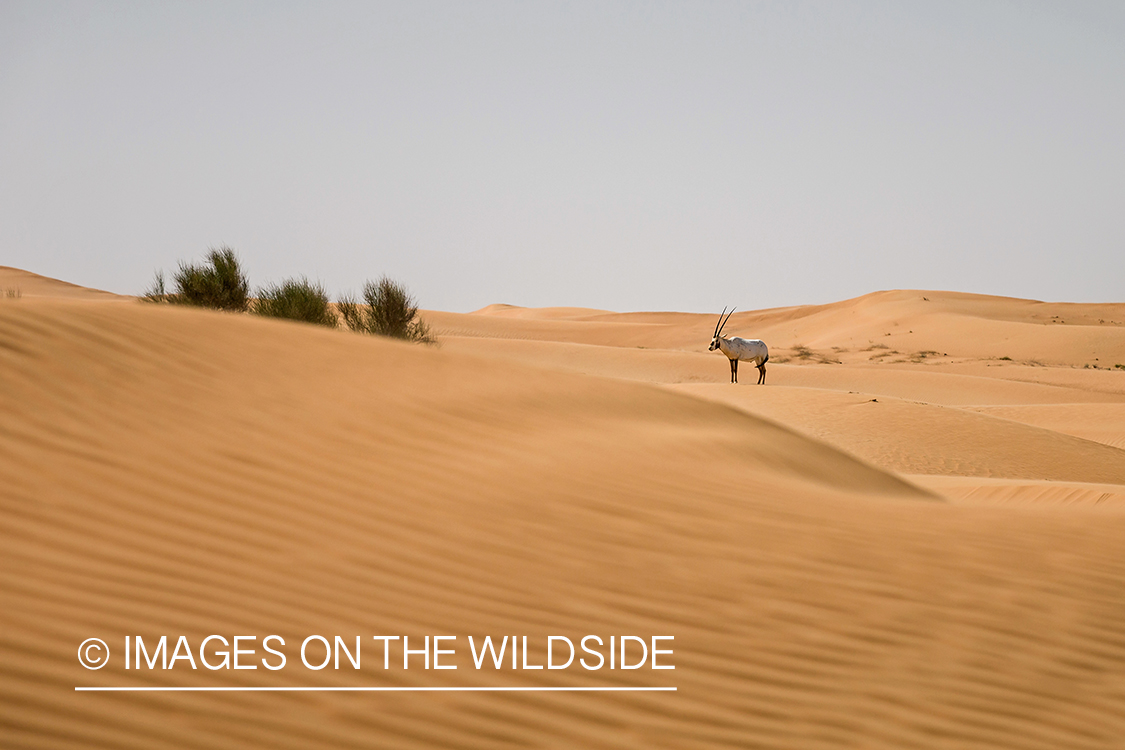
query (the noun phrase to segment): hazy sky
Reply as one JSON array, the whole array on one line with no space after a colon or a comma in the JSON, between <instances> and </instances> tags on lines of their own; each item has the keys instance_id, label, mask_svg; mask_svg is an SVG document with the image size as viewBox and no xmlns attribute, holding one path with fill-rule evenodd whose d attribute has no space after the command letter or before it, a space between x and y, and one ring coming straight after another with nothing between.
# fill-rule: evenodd
<instances>
[{"instance_id":1,"label":"hazy sky","mask_svg":"<svg viewBox=\"0 0 1125 750\"><path fill-rule=\"evenodd\" d=\"M1070 301L1125 301L1125 2L521 3L13 3L0 0L0 263L122 293L141 293L155 273L225 242L239 251L255 285L303 274L322 281L333 295L386 273L408 284L425 308L467 311L492 303L592 306L617 310L716 310L832 301L887 288L946 289Z\"/></svg>"}]
</instances>

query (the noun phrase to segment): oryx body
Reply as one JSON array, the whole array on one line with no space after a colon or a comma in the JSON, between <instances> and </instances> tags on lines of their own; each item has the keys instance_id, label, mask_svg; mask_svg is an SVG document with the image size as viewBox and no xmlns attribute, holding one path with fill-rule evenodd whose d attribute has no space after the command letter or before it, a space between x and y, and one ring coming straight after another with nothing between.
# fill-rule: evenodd
<instances>
[{"instance_id":1,"label":"oryx body","mask_svg":"<svg viewBox=\"0 0 1125 750\"><path fill-rule=\"evenodd\" d=\"M766 370L765 365L769 358L768 347L763 341L756 339L746 339L739 337L722 337L722 330L734 309L723 320L723 314L720 314L709 350L713 351L718 349L729 359L731 368L731 383L737 383L737 370L739 361L751 362L759 371L758 384L765 384Z\"/></svg>"}]
</instances>

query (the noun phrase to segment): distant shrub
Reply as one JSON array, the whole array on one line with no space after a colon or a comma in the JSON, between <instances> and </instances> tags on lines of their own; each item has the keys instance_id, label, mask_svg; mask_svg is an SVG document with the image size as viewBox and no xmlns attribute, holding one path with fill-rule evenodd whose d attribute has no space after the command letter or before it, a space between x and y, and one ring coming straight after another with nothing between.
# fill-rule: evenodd
<instances>
[{"instance_id":1,"label":"distant shrub","mask_svg":"<svg viewBox=\"0 0 1125 750\"><path fill-rule=\"evenodd\" d=\"M415 301L404 286L384 276L377 282L368 281L364 287L362 304L349 295L341 298L337 306L346 326L351 330L424 343L435 343L428 326L418 316L418 309Z\"/></svg>"},{"instance_id":2,"label":"distant shrub","mask_svg":"<svg viewBox=\"0 0 1125 750\"><path fill-rule=\"evenodd\" d=\"M171 302L170 296L166 290L165 279L163 271L157 271L153 283L141 298L143 301L152 302Z\"/></svg>"},{"instance_id":3,"label":"distant shrub","mask_svg":"<svg viewBox=\"0 0 1125 750\"><path fill-rule=\"evenodd\" d=\"M223 310L247 311L250 301L249 283L233 250L226 246L210 250L206 257L206 263L198 265L181 264L172 278L176 286L175 302Z\"/></svg>"},{"instance_id":4,"label":"distant shrub","mask_svg":"<svg viewBox=\"0 0 1125 750\"><path fill-rule=\"evenodd\" d=\"M260 290L251 306L251 312L264 316L301 321L334 328L338 326L338 316L331 308L327 293L319 283L314 284L303 278L286 280L280 284L266 287Z\"/></svg>"},{"instance_id":5,"label":"distant shrub","mask_svg":"<svg viewBox=\"0 0 1125 750\"><path fill-rule=\"evenodd\" d=\"M217 309L244 312L250 307L249 282L234 251L227 246L208 250L205 263L197 265L181 263L172 277L174 291L167 290L164 271L157 271L152 286L142 295L142 300L150 302L193 305Z\"/></svg>"},{"instance_id":6,"label":"distant shrub","mask_svg":"<svg viewBox=\"0 0 1125 750\"><path fill-rule=\"evenodd\" d=\"M22 298L22 291L17 287L12 288L5 288L5 297L11 299L17 299Z\"/></svg>"},{"instance_id":7,"label":"distant shrub","mask_svg":"<svg viewBox=\"0 0 1125 750\"><path fill-rule=\"evenodd\" d=\"M807 346L800 344L795 344L792 348L792 357L784 359L773 358L774 361L783 362L794 358L805 361L812 360L818 363L825 364L841 364L841 361L825 354L811 349Z\"/></svg>"}]
</instances>

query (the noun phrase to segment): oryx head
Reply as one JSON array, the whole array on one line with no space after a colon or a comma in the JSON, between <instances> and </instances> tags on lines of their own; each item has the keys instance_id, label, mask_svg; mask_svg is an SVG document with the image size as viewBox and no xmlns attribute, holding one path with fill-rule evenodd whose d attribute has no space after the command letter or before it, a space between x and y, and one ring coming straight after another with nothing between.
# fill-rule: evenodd
<instances>
[{"instance_id":1,"label":"oryx head","mask_svg":"<svg viewBox=\"0 0 1125 750\"><path fill-rule=\"evenodd\" d=\"M709 351L713 351L719 347L719 343L723 329L730 316L734 313L735 308L732 308L731 312L727 315L725 307L723 311L720 315L713 336L711 343L709 347ZM724 314L726 314L726 319L723 318Z\"/></svg>"}]
</instances>

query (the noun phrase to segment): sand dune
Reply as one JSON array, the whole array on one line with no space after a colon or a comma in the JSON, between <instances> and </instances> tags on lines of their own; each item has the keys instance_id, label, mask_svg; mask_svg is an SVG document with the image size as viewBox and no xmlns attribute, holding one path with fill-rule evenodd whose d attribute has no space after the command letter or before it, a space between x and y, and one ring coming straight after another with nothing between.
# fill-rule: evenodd
<instances>
[{"instance_id":1,"label":"sand dune","mask_svg":"<svg viewBox=\"0 0 1125 750\"><path fill-rule=\"evenodd\" d=\"M1125 486L1118 484L1109 485L1077 482L1030 481L973 477L928 475L905 475L920 486L930 488L952 502L963 504L982 505L1071 505L1094 506L1119 511L1125 508Z\"/></svg>"},{"instance_id":2,"label":"sand dune","mask_svg":"<svg viewBox=\"0 0 1125 750\"><path fill-rule=\"evenodd\" d=\"M890 398L793 387L755 388L733 388L716 385L681 386L676 390L736 406L798 428L888 470L906 474L930 474L1095 482L1125 485L1125 451L1089 440L980 413Z\"/></svg>"},{"instance_id":3,"label":"sand dune","mask_svg":"<svg viewBox=\"0 0 1125 750\"><path fill-rule=\"evenodd\" d=\"M793 347L805 346L824 357L851 363L920 359L932 362L968 359L1038 363L1059 366L1125 365L1125 304L1078 305L944 292L897 291L876 293L834 304L734 313L724 332L768 340L776 359L793 355ZM609 313L568 308L547 308L543 312L500 305L468 315L430 313L437 331L448 335L499 338L527 338L550 341L653 348L697 350L708 343L717 317L677 313Z\"/></svg>"},{"instance_id":4,"label":"sand dune","mask_svg":"<svg viewBox=\"0 0 1125 750\"><path fill-rule=\"evenodd\" d=\"M975 407L975 411L1044 428L1065 434L1103 443L1118 448L1125 448L1125 403L1077 404L1047 404L1040 403L1014 406L997 406Z\"/></svg>"},{"instance_id":5,"label":"sand dune","mask_svg":"<svg viewBox=\"0 0 1125 750\"><path fill-rule=\"evenodd\" d=\"M0 293L7 296L18 295L18 297L107 301L115 299L124 300L130 298L99 290L80 286L8 266L0 266Z\"/></svg>"},{"instance_id":6,"label":"sand dune","mask_svg":"<svg viewBox=\"0 0 1125 750\"><path fill-rule=\"evenodd\" d=\"M1081 368L1088 348L1117 351L1123 306L1071 306L940 293L890 292L832 305L735 314L727 330L777 339L769 386L728 385L725 361L704 351L714 322L708 315L491 307L473 314L427 313L444 344L429 348L253 317L87 297L45 283L43 295L0 300L0 597L0 745L7 747L613 747L904 747L1107 748L1125 738L1125 554L1125 455L1117 438L1125 372ZM211 633L347 636L457 634L457 670L389 670L353 669L124 671L119 661L96 673L75 664L75 649L85 637L185 635L196 642ZM466 635L584 635L675 635L675 671L476 670L467 658ZM74 685L296 685L322 686L677 686L676 693L243 693L75 694ZM949 362L878 363L845 337L872 337L897 322L930 344L949 340ZM998 359L1058 345L1050 368ZM796 343L825 355L801 358Z\"/></svg>"},{"instance_id":7,"label":"sand dune","mask_svg":"<svg viewBox=\"0 0 1125 750\"><path fill-rule=\"evenodd\" d=\"M992 368L961 372L944 367L852 365L810 366L818 363L789 362L777 365L771 357L768 382L793 386L897 397L950 406L1095 403L1125 403L1125 394L1089 382L1092 375L1103 374L1111 381L1124 380L1118 373L1099 371L1074 371L1087 377L1064 383L1030 380L1049 368L1021 368L1034 370L1033 375L999 373L990 378ZM529 363L563 371L657 383L729 383L729 370L721 356L704 350L695 352L654 348L615 346L505 338L447 336L441 339L446 350L480 354L519 363ZM756 380L757 372L750 368L750 380ZM747 366L743 366L741 376L747 377ZM1010 365L1005 370L1022 369Z\"/></svg>"}]
</instances>

